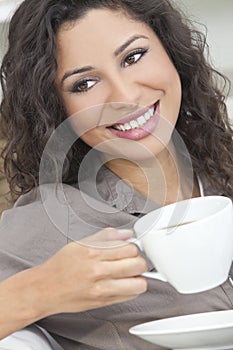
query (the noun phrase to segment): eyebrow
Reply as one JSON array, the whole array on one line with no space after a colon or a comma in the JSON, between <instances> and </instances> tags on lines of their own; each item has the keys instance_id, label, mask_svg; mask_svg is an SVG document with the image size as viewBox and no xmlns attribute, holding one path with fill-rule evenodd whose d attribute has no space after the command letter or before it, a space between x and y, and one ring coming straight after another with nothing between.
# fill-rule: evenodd
<instances>
[{"instance_id":1,"label":"eyebrow","mask_svg":"<svg viewBox=\"0 0 233 350\"><path fill-rule=\"evenodd\" d=\"M114 55L116 57L122 53L127 47L135 41L142 38L145 39L150 39L146 36L142 35L135 35L131 37L124 43L118 48L115 50ZM76 69L66 72L62 78L61 82L61 86L63 84L64 80L73 75L84 73L90 71L94 69L94 67L92 66L85 66L79 69Z\"/></svg>"},{"instance_id":2,"label":"eyebrow","mask_svg":"<svg viewBox=\"0 0 233 350\"><path fill-rule=\"evenodd\" d=\"M124 43L114 52L114 56L118 56L120 54L131 44L135 41L142 38L145 39L150 39L146 36L142 35L135 35L131 37Z\"/></svg>"},{"instance_id":3,"label":"eyebrow","mask_svg":"<svg viewBox=\"0 0 233 350\"><path fill-rule=\"evenodd\" d=\"M79 74L90 71L94 69L94 67L90 66L86 66L79 69L76 69L66 72L63 77L61 81L61 85L63 84L64 80L73 75Z\"/></svg>"}]
</instances>

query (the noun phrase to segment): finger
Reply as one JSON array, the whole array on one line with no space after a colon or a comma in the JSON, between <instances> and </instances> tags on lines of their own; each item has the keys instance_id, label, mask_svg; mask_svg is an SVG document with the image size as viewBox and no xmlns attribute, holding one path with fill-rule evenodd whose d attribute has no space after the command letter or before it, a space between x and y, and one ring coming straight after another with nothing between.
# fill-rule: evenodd
<instances>
[{"instance_id":1,"label":"finger","mask_svg":"<svg viewBox=\"0 0 233 350\"><path fill-rule=\"evenodd\" d=\"M75 243L81 244L81 245L95 249L111 249L123 247L129 244L131 242L125 241L113 240L111 241L78 241Z\"/></svg>"},{"instance_id":2,"label":"finger","mask_svg":"<svg viewBox=\"0 0 233 350\"><path fill-rule=\"evenodd\" d=\"M119 246L117 241L115 246L106 248L106 247L102 248L98 248L86 245L79 242L72 242L64 248L69 251L69 256L75 256L80 257L80 254L82 254L83 258L93 262L93 264L98 263L102 261L109 262L123 259L136 257L140 255L135 244L129 243L128 242L123 245Z\"/></svg>"},{"instance_id":3,"label":"finger","mask_svg":"<svg viewBox=\"0 0 233 350\"><path fill-rule=\"evenodd\" d=\"M148 268L146 262L141 256L137 256L137 257L118 260L113 261L109 262L104 262L100 270L104 273L99 277L102 278L117 279L121 278L134 277L138 276L147 271Z\"/></svg>"},{"instance_id":4,"label":"finger","mask_svg":"<svg viewBox=\"0 0 233 350\"><path fill-rule=\"evenodd\" d=\"M110 228L106 228L92 235L85 238L80 241L82 243L91 243L95 244L97 242L113 241L117 241L126 240L132 237L134 231L126 229L125 230L117 229L109 227Z\"/></svg>"},{"instance_id":5,"label":"finger","mask_svg":"<svg viewBox=\"0 0 233 350\"><path fill-rule=\"evenodd\" d=\"M83 241L73 242L79 245L88 248L90 248L90 253L91 251L93 256L100 261L112 261L127 258L135 257L139 255L138 253L138 249L136 245L127 241L107 241L89 242L85 241L81 240Z\"/></svg>"},{"instance_id":6,"label":"finger","mask_svg":"<svg viewBox=\"0 0 233 350\"><path fill-rule=\"evenodd\" d=\"M106 281L107 282L102 281L101 295L100 298L101 299L112 302L115 300L119 300L119 298L126 298L138 295L144 293L147 289L147 281L144 277L138 276L139 277L128 278L118 279L114 279Z\"/></svg>"},{"instance_id":7,"label":"finger","mask_svg":"<svg viewBox=\"0 0 233 350\"><path fill-rule=\"evenodd\" d=\"M125 243L124 245L120 245L116 243L114 247L109 247L108 249L104 249L98 250L99 254L99 260L102 261L111 262L129 258L134 258L140 255L139 254L137 247L133 244L129 243Z\"/></svg>"}]
</instances>

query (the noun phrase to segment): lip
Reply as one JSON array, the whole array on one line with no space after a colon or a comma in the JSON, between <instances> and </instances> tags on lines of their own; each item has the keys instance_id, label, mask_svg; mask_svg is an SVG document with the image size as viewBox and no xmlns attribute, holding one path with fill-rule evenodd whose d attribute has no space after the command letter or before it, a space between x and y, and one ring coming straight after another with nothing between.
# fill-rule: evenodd
<instances>
[{"instance_id":1,"label":"lip","mask_svg":"<svg viewBox=\"0 0 233 350\"><path fill-rule=\"evenodd\" d=\"M152 134L156 127L158 123L160 114L159 112L160 108L160 101L157 101L157 102L153 104L149 107L147 107L143 109L139 112L129 116L129 117L122 119L118 122L107 128L110 132L117 136L121 138L127 139L134 140L136 141L141 139ZM130 121L139 117L145 113L151 108L153 107L154 105L156 108L154 112L154 114L144 125L139 128L137 128L125 131L121 131L114 128L113 127L113 126L125 123Z\"/></svg>"}]
</instances>

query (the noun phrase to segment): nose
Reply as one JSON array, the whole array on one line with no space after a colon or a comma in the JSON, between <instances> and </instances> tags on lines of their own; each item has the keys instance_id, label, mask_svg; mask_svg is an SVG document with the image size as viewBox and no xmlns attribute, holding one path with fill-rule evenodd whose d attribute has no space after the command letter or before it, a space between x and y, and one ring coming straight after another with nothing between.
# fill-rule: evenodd
<instances>
[{"instance_id":1,"label":"nose","mask_svg":"<svg viewBox=\"0 0 233 350\"><path fill-rule=\"evenodd\" d=\"M128 105L134 106L139 105L140 101L140 89L139 84L134 81L132 81L119 75L120 76L114 76L109 83L109 92L108 99L107 103L111 105L112 108L117 109L122 109L126 107Z\"/></svg>"}]
</instances>

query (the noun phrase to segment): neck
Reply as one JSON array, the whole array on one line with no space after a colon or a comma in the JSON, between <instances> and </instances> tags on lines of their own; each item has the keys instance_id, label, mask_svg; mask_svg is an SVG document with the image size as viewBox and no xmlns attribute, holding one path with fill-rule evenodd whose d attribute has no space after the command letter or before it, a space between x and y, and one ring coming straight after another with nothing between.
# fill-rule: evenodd
<instances>
[{"instance_id":1,"label":"neck","mask_svg":"<svg viewBox=\"0 0 233 350\"><path fill-rule=\"evenodd\" d=\"M197 189L199 188L196 182L193 187L193 178L190 179L190 175L188 175L181 162L178 158L173 146L171 146L170 149L166 149L157 156L149 159L137 161L137 163L124 159L119 159L107 160L106 166L119 177L130 184L133 188L144 196L161 205L165 205L179 201L188 198L199 195Z\"/></svg>"}]
</instances>

